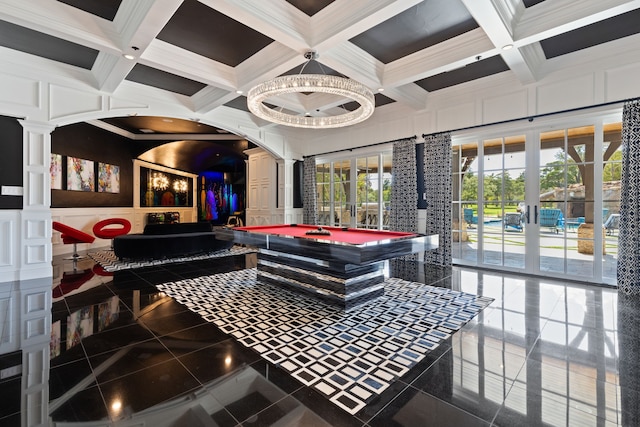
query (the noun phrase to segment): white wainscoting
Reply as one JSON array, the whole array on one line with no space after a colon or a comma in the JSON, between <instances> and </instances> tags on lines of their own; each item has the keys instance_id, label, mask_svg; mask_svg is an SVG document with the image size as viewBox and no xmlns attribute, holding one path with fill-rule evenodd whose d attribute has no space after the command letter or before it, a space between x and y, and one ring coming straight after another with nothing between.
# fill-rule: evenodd
<instances>
[{"instance_id":1,"label":"white wainscoting","mask_svg":"<svg viewBox=\"0 0 640 427\"><path fill-rule=\"evenodd\" d=\"M80 230L88 234L93 235L92 229L95 223L104 219L111 218L124 218L130 221L132 225L131 233L142 233L147 222L147 214L159 212L180 212L180 222L193 222L197 221L196 207L182 208L171 206L165 206L156 208L116 208L112 207L106 208L51 208L52 221L57 221ZM66 245L62 243L59 232L53 231L52 240L52 248L53 256L68 254L73 252L73 245ZM112 244L109 240L96 238L94 242L90 244L78 244L78 250L81 251L107 247Z\"/></svg>"}]
</instances>

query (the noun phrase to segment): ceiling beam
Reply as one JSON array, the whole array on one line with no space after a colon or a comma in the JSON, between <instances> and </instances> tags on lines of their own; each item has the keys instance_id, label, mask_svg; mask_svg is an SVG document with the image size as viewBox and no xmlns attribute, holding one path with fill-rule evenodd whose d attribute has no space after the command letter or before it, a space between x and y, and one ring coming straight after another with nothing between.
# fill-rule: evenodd
<instances>
[{"instance_id":1,"label":"ceiling beam","mask_svg":"<svg viewBox=\"0 0 640 427\"><path fill-rule=\"evenodd\" d=\"M461 0L480 27L484 30L489 39L498 50L509 46L509 50L502 50L501 54L505 62L516 75L522 84L528 84L535 81L536 70L532 69L533 61L527 61L523 53L516 47L514 47L514 41L511 29L503 19L503 17L496 8L493 0Z\"/></svg>"}]
</instances>

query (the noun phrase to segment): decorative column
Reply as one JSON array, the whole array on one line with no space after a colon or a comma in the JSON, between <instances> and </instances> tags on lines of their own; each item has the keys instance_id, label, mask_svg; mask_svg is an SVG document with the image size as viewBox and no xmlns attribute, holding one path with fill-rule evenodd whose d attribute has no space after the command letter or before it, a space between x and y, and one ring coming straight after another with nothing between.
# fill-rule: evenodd
<instances>
[{"instance_id":1,"label":"decorative column","mask_svg":"<svg viewBox=\"0 0 640 427\"><path fill-rule=\"evenodd\" d=\"M50 205L50 174L51 132L55 127L45 123L21 120L23 128L23 206L20 219L21 227L19 242L20 252L19 256L20 276L19 284L20 348L22 352L22 389L21 414L23 426L48 425L49 377L49 346L51 330L52 282L52 237Z\"/></svg>"}]
</instances>

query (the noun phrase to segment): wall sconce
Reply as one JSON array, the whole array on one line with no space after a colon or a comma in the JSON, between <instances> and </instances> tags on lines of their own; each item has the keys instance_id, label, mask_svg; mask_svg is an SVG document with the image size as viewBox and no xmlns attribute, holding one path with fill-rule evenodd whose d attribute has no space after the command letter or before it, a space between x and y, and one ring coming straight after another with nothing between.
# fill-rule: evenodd
<instances>
[{"instance_id":1,"label":"wall sconce","mask_svg":"<svg viewBox=\"0 0 640 427\"><path fill-rule=\"evenodd\" d=\"M152 173L151 181L151 185L154 190L164 190L168 188L169 182L167 176L161 173Z\"/></svg>"},{"instance_id":2,"label":"wall sconce","mask_svg":"<svg viewBox=\"0 0 640 427\"><path fill-rule=\"evenodd\" d=\"M188 184L187 180L183 179L179 180L174 181L173 188L175 192L180 193L186 193L188 189Z\"/></svg>"}]
</instances>

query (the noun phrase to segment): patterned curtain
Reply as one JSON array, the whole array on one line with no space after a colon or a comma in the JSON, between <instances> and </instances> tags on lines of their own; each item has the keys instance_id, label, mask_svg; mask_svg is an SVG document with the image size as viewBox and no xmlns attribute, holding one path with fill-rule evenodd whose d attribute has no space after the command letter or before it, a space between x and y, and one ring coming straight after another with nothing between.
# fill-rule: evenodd
<instances>
[{"instance_id":1,"label":"patterned curtain","mask_svg":"<svg viewBox=\"0 0 640 427\"><path fill-rule=\"evenodd\" d=\"M620 221L619 226L619 239L617 270L618 289L626 294L633 295L640 295L640 161L640 101L636 100L625 103L623 110L622 137L622 163Z\"/></svg>"},{"instance_id":2,"label":"patterned curtain","mask_svg":"<svg viewBox=\"0 0 640 427\"><path fill-rule=\"evenodd\" d=\"M316 193L317 189L316 180L316 161L315 156L304 157L303 177L304 181L303 210L303 224L318 224L318 219L317 200Z\"/></svg>"},{"instance_id":3,"label":"patterned curtain","mask_svg":"<svg viewBox=\"0 0 640 427\"><path fill-rule=\"evenodd\" d=\"M451 135L447 133L425 136L424 163L424 181L427 200L426 219L426 235L439 234L439 249L425 252L424 262L427 263L447 267L452 265L452 250L451 245L452 237L451 226L452 222L451 213L452 196Z\"/></svg>"},{"instance_id":4,"label":"patterned curtain","mask_svg":"<svg viewBox=\"0 0 640 427\"><path fill-rule=\"evenodd\" d=\"M418 231L417 224L417 203L418 199L417 190L417 177L415 147L415 138L411 138L400 141L394 143L392 157L392 181L389 222L389 228L395 231L410 232L414 233Z\"/></svg>"}]
</instances>

